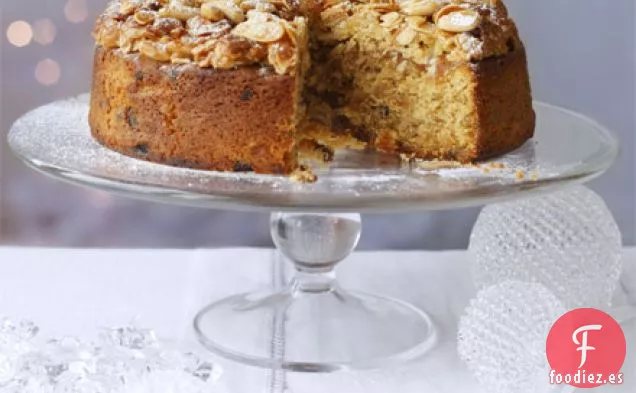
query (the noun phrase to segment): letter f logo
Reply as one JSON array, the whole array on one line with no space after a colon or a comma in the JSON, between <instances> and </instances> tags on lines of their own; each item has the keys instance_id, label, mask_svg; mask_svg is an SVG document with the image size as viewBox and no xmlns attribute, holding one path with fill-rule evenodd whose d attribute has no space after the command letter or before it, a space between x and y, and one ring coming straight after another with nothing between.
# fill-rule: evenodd
<instances>
[{"instance_id":1,"label":"letter f logo","mask_svg":"<svg viewBox=\"0 0 636 393\"><path fill-rule=\"evenodd\" d=\"M593 330L597 330L597 331L602 329L602 325L587 325L581 327L574 331L572 338L574 343L581 346L577 348L577 351L581 351L581 362L578 368L580 369L586 363L587 357L587 351L591 350L595 350L596 348L588 345L588 331ZM580 343L577 337L582 332L582 339Z\"/></svg>"}]
</instances>

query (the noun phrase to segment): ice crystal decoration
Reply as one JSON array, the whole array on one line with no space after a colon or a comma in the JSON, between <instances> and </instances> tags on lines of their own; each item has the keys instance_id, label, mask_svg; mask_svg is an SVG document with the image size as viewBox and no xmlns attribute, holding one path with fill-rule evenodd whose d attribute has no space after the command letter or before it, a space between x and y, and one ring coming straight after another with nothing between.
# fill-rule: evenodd
<instances>
[{"instance_id":1,"label":"ice crystal decoration","mask_svg":"<svg viewBox=\"0 0 636 393\"><path fill-rule=\"evenodd\" d=\"M551 291L570 309L582 307L608 308L622 269L621 256L621 234L610 212L601 198L588 188L577 186L553 194L489 206L482 211L473 229L469 248L474 260L472 265L474 281L479 289L508 280L541 283Z\"/></svg>"},{"instance_id":2,"label":"ice crystal decoration","mask_svg":"<svg viewBox=\"0 0 636 393\"><path fill-rule=\"evenodd\" d=\"M460 358L465 362L473 375L489 393L541 393L550 392L554 386L549 385L549 366L546 356L545 344L550 328L557 319L565 313L566 309L559 299L541 284L507 281L480 291L467 309L459 324L458 339L458 350Z\"/></svg>"},{"instance_id":3,"label":"ice crystal decoration","mask_svg":"<svg viewBox=\"0 0 636 393\"><path fill-rule=\"evenodd\" d=\"M15 323L8 319L0 319L0 392L5 393L227 393L218 380L220 371L217 367L191 353L183 354L164 345L156 338L153 331L129 327L104 330L96 341L90 342L71 337L42 341L38 336L38 327L31 322Z\"/></svg>"}]
</instances>

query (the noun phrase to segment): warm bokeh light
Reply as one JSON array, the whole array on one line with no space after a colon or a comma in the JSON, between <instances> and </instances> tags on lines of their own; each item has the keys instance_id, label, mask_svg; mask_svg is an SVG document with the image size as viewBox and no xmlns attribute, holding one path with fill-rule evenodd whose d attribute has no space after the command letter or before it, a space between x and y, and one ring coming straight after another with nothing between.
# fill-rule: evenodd
<instances>
[{"instance_id":1,"label":"warm bokeh light","mask_svg":"<svg viewBox=\"0 0 636 393\"><path fill-rule=\"evenodd\" d=\"M56 27L53 21L49 19L42 19L35 22L33 27L34 39L38 43L44 45L51 44L55 39L57 31Z\"/></svg>"},{"instance_id":2,"label":"warm bokeh light","mask_svg":"<svg viewBox=\"0 0 636 393\"><path fill-rule=\"evenodd\" d=\"M36 68L35 72L35 76L38 82L43 85L48 86L56 84L60 80L61 74L61 69L59 64L55 61L51 59L46 59L39 62Z\"/></svg>"},{"instance_id":3,"label":"warm bokeh light","mask_svg":"<svg viewBox=\"0 0 636 393\"><path fill-rule=\"evenodd\" d=\"M19 47L23 47L29 45L33 37L33 31L29 23L22 21L15 21L8 26L7 33L7 37L9 42L13 45Z\"/></svg>"},{"instance_id":4,"label":"warm bokeh light","mask_svg":"<svg viewBox=\"0 0 636 393\"><path fill-rule=\"evenodd\" d=\"M85 0L68 0L64 8L64 12L67 20L73 23L79 23L83 22L87 19L88 15L88 11L87 6Z\"/></svg>"}]
</instances>

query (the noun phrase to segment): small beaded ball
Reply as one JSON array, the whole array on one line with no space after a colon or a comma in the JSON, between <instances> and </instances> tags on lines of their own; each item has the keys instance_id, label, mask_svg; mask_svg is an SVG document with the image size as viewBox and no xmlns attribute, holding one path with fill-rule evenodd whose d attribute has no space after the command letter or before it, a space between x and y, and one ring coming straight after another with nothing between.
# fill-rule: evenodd
<instances>
[{"instance_id":1,"label":"small beaded ball","mask_svg":"<svg viewBox=\"0 0 636 393\"><path fill-rule=\"evenodd\" d=\"M596 193L583 186L575 186L552 194L488 206L481 213L472 231L469 249L473 259L472 272L476 287L482 288L509 280L541 283L558 297L568 309L584 307L607 308L610 304L622 270L621 251L621 233L605 203Z\"/></svg>"},{"instance_id":2,"label":"small beaded ball","mask_svg":"<svg viewBox=\"0 0 636 393\"><path fill-rule=\"evenodd\" d=\"M549 366L546 356L546 340L551 326L567 311L559 299L541 284L512 281L507 281L482 290L472 302L459 322L458 341L458 356L465 362L472 374L488 393L543 393L550 392L554 386L549 384Z\"/></svg>"}]
</instances>

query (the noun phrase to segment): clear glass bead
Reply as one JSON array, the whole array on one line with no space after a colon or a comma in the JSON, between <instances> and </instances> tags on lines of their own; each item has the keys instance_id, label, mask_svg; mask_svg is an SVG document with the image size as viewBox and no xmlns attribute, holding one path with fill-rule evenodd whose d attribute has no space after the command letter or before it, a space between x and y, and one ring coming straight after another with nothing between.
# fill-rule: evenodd
<instances>
[{"instance_id":1,"label":"clear glass bead","mask_svg":"<svg viewBox=\"0 0 636 393\"><path fill-rule=\"evenodd\" d=\"M481 213L472 232L469 248L473 258L472 271L477 288L482 288L509 280L541 283L556 295L570 309L584 307L607 308L610 304L622 269L621 254L621 235L617 225L603 200L591 190L581 185L548 195L488 206Z\"/></svg>"},{"instance_id":2,"label":"clear glass bead","mask_svg":"<svg viewBox=\"0 0 636 393\"><path fill-rule=\"evenodd\" d=\"M548 393L552 387L548 384L549 366L546 356L545 344L550 328L557 319L565 313L566 309L559 299L541 284L507 281L480 291L477 298L473 300L460 321L458 335L458 350L460 358L465 362L473 375L489 393Z\"/></svg>"}]
</instances>

